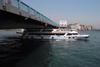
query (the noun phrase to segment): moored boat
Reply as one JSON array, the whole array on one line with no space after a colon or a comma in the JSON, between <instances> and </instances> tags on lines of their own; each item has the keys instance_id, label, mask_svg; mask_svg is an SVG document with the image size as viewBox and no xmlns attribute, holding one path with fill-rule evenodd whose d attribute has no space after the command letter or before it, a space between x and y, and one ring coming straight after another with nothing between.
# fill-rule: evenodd
<instances>
[{"instance_id":1,"label":"moored boat","mask_svg":"<svg viewBox=\"0 0 100 67\"><path fill-rule=\"evenodd\" d=\"M23 34L24 33L24 29L20 29L22 30L15 32L18 34Z\"/></svg>"}]
</instances>

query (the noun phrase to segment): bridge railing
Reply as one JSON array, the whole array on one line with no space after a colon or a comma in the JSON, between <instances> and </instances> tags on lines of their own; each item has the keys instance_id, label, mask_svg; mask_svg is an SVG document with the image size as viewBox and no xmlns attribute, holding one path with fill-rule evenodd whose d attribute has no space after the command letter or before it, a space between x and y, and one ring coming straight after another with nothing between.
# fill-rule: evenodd
<instances>
[{"instance_id":1,"label":"bridge railing","mask_svg":"<svg viewBox=\"0 0 100 67\"><path fill-rule=\"evenodd\" d=\"M17 0L12 0L11 3L11 5L17 7L17 9L19 5L19 1Z\"/></svg>"},{"instance_id":2,"label":"bridge railing","mask_svg":"<svg viewBox=\"0 0 100 67\"><path fill-rule=\"evenodd\" d=\"M1 0L2 4L6 11L10 11L10 12L18 14L24 16L28 18L34 19L38 21L44 22L45 23L50 24L54 26L59 27L59 25L54 22L42 14L37 11L26 4L19 0ZM8 3L8 1L9 1L9 2ZM12 7L12 8L11 9L11 7ZM9 8L9 9L8 10L8 8Z\"/></svg>"}]
</instances>

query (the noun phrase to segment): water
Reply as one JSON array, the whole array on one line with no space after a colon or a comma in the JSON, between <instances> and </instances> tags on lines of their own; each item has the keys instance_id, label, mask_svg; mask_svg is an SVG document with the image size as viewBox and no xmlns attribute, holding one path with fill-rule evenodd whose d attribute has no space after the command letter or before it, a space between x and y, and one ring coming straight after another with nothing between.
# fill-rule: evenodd
<instances>
[{"instance_id":1,"label":"water","mask_svg":"<svg viewBox=\"0 0 100 67\"><path fill-rule=\"evenodd\" d=\"M42 40L21 40L20 37L21 35L16 34L15 31L10 32L6 31L0 31L0 66L3 67L100 67L100 31L79 31L79 33L83 33L91 35L90 36L89 40L80 40L74 41L58 40L49 40L51 41L46 40L40 41Z\"/></svg>"}]
</instances>

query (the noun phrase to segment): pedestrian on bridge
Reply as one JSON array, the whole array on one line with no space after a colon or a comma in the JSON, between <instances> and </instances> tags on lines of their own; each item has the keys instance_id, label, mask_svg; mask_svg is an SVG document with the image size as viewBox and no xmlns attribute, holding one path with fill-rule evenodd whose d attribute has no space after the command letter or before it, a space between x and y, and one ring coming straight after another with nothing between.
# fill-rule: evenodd
<instances>
[{"instance_id":1,"label":"pedestrian on bridge","mask_svg":"<svg viewBox=\"0 0 100 67\"><path fill-rule=\"evenodd\" d=\"M9 4L11 4L11 0L7 0Z\"/></svg>"}]
</instances>

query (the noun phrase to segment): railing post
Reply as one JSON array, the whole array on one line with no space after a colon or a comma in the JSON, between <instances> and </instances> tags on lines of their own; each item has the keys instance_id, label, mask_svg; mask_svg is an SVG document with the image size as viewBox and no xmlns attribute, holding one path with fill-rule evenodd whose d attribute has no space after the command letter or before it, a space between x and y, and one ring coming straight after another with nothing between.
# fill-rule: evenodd
<instances>
[{"instance_id":1,"label":"railing post","mask_svg":"<svg viewBox=\"0 0 100 67\"><path fill-rule=\"evenodd\" d=\"M45 23L45 16L43 16L44 21Z\"/></svg>"},{"instance_id":2,"label":"railing post","mask_svg":"<svg viewBox=\"0 0 100 67\"><path fill-rule=\"evenodd\" d=\"M6 0L3 0L3 7L5 11L6 9Z\"/></svg>"},{"instance_id":3,"label":"railing post","mask_svg":"<svg viewBox=\"0 0 100 67\"><path fill-rule=\"evenodd\" d=\"M49 19L47 19L47 23L49 23Z\"/></svg>"},{"instance_id":4,"label":"railing post","mask_svg":"<svg viewBox=\"0 0 100 67\"><path fill-rule=\"evenodd\" d=\"M30 5L28 8L29 14L29 18L31 14L30 9Z\"/></svg>"},{"instance_id":5,"label":"railing post","mask_svg":"<svg viewBox=\"0 0 100 67\"><path fill-rule=\"evenodd\" d=\"M21 15L21 1L19 0L19 6L18 4L19 7L19 11Z\"/></svg>"},{"instance_id":6,"label":"railing post","mask_svg":"<svg viewBox=\"0 0 100 67\"><path fill-rule=\"evenodd\" d=\"M41 14L39 12L39 18L41 22L41 17L40 16Z\"/></svg>"},{"instance_id":7,"label":"railing post","mask_svg":"<svg viewBox=\"0 0 100 67\"><path fill-rule=\"evenodd\" d=\"M35 9L35 20L37 17L37 13Z\"/></svg>"},{"instance_id":8,"label":"railing post","mask_svg":"<svg viewBox=\"0 0 100 67\"><path fill-rule=\"evenodd\" d=\"M47 22L47 20L46 16L45 19L46 21L44 22Z\"/></svg>"},{"instance_id":9,"label":"railing post","mask_svg":"<svg viewBox=\"0 0 100 67\"><path fill-rule=\"evenodd\" d=\"M44 17L44 23L45 21L45 15Z\"/></svg>"},{"instance_id":10,"label":"railing post","mask_svg":"<svg viewBox=\"0 0 100 67\"><path fill-rule=\"evenodd\" d=\"M41 15L39 12L39 18L41 22L40 14Z\"/></svg>"},{"instance_id":11,"label":"railing post","mask_svg":"<svg viewBox=\"0 0 100 67\"><path fill-rule=\"evenodd\" d=\"M43 15L41 13L41 17L43 23Z\"/></svg>"},{"instance_id":12,"label":"railing post","mask_svg":"<svg viewBox=\"0 0 100 67\"><path fill-rule=\"evenodd\" d=\"M44 19L42 14L42 20L44 23Z\"/></svg>"}]
</instances>

